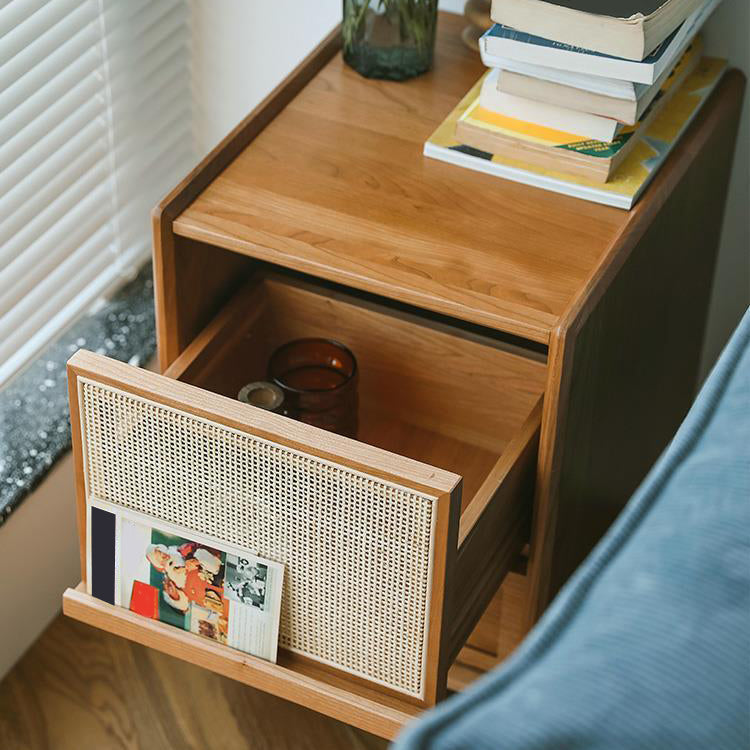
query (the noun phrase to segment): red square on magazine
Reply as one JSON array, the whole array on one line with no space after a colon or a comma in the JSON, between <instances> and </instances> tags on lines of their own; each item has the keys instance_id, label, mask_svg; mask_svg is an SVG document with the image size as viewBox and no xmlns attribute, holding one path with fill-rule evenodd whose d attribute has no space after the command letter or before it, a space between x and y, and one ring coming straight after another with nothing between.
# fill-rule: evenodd
<instances>
[{"instance_id":1,"label":"red square on magazine","mask_svg":"<svg viewBox=\"0 0 750 750\"><path fill-rule=\"evenodd\" d=\"M130 610L146 617L153 619L158 619L158 588L139 581L134 581L133 586L130 605Z\"/></svg>"}]
</instances>

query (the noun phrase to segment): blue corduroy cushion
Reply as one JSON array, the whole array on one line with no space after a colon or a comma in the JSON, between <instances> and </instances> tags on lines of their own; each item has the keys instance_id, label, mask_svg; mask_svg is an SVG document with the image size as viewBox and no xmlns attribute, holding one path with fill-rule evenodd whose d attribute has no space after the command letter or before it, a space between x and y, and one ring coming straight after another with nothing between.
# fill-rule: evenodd
<instances>
[{"instance_id":1,"label":"blue corduroy cushion","mask_svg":"<svg viewBox=\"0 0 750 750\"><path fill-rule=\"evenodd\" d=\"M677 434L611 529L561 592L545 615L507 664L409 726L396 742L397 749L590 750L739 750L750 747L750 316L747 312Z\"/></svg>"}]
</instances>

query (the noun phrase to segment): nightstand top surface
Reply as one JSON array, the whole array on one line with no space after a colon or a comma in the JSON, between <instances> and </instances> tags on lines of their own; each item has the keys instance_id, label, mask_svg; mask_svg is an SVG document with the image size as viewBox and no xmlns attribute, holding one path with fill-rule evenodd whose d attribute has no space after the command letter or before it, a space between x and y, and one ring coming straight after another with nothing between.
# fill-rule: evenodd
<instances>
[{"instance_id":1,"label":"nightstand top surface","mask_svg":"<svg viewBox=\"0 0 750 750\"><path fill-rule=\"evenodd\" d=\"M577 301L608 250L629 224L633 213L543 191L423 157L423 143L484 70L477 54L466 49L460 38L463 18L443 13L440 18L434 71L404 84L364 79L346 66L339 52L174 221L174 232L297 270L544 343L568 308Z\"/></svg>"}]
</instances>

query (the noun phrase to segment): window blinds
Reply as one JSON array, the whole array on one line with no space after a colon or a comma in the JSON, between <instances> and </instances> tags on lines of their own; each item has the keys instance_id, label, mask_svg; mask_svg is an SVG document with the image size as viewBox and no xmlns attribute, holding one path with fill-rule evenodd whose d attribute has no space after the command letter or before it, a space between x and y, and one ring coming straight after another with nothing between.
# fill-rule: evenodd
<instances>
[{"instance_id":1,"label":"window blinds","mask_svg":"<svg viewBox=\"0 0 750 750\"><path fill-rule=\"evenodd\" d=\"M188 170L194 158L191 106L189 7L183 0L0 0L0 385L21 368L82 311L138 265L150 252L150 210L164 192Z\"/></svg>"}]
</instances>

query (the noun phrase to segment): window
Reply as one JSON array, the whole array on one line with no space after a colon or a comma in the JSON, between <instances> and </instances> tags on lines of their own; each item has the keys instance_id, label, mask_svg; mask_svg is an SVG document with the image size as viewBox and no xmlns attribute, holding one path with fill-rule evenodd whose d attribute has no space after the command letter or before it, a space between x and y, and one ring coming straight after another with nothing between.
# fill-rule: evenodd
<instances>
[{"instance_id":1,"label":"window","mask_svg":"<svg viewBox=\"0 0 750 750\"><path fill-rule=\"evenodd\" d=\"M14 375L95 299L133 272L151 252L150 210L164 192L188 170L194 158L189 50L189 9L185 0L0 0L0 385Z\"/></svg>"}]
</instances>

